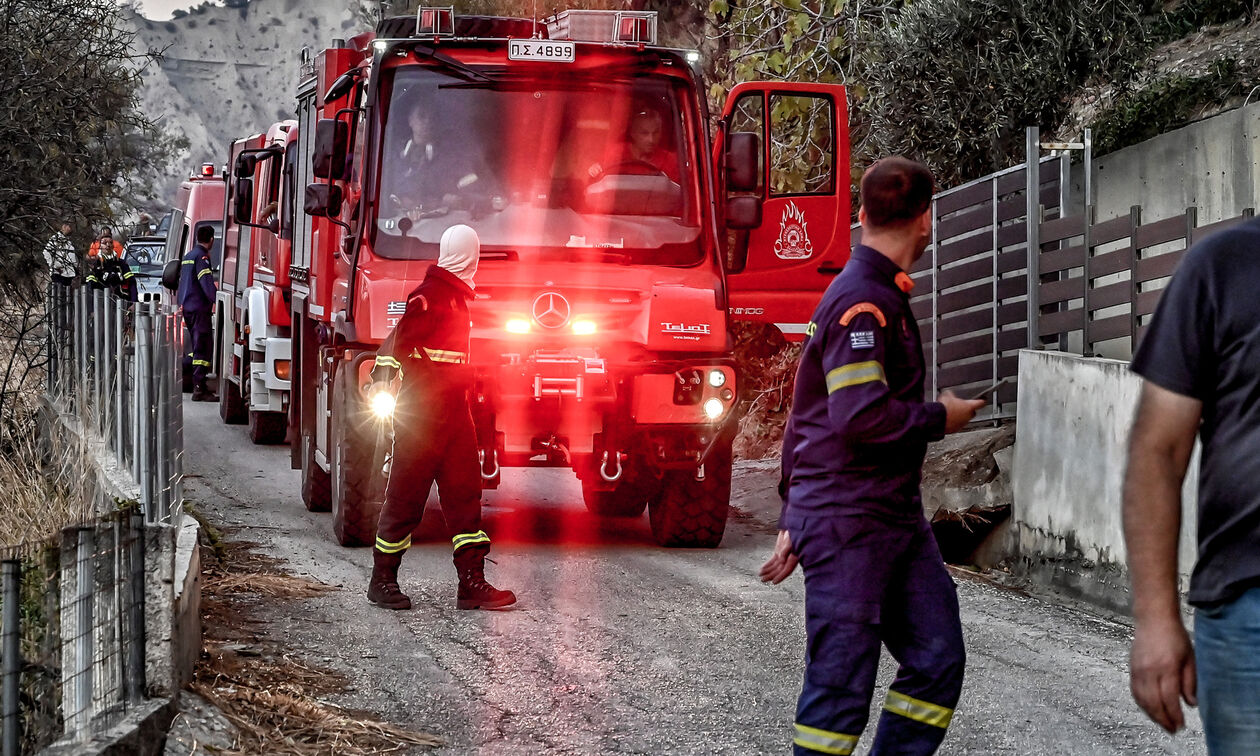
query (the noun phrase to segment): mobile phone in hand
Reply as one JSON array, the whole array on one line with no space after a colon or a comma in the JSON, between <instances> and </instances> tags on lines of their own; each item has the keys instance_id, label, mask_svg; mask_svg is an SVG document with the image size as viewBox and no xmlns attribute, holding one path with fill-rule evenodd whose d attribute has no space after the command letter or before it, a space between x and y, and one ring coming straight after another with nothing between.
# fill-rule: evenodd
<instances>
[{"instance_id":1,"label":"mobile phone in hand","mask_svg":"<svg viewBox=\"0 0 1260 756\"><path fill-rule=\"evenodd\" d=\"M980 392L970 397L971 400L979 400L984 399L986 400L1000 388L1005 385L1011 382L1010 377L999 380Z\"/></svg>"}]
</instances>

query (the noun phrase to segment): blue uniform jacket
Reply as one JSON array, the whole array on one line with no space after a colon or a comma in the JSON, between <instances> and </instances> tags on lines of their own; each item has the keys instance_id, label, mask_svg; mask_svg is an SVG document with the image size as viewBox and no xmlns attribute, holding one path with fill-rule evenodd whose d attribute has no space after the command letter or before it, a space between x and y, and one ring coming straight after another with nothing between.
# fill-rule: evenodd
<instances>
[{"instance_id":1,"label":"blue uniform jacket","mask_svg":"<svg viewBox=\"0 0 1260 756\"><path fill-rule=\"evenodd\" d=\"M217 289L211 264L209 246L196 245L182 258L178 296L178 300L184 311L191 313L207 313L212 311L216 296Z\"/></svg>"},{"instance_id":2,"label":"blue uniform jacket","mask_svg":"<svg viewBox=\"0 0 1260 756\"><path fill-rule=\"evenodd\" d=\"M924 401L924 360L917 327L907 295L913 284L894 262L875 250L859 244L842 273L830 284L813 316L796 376L793 410L784 436L782 493L785 501L780 527L790 516L831 515L865 512L901 519L921 516L920 478L927 442L943 438L946 415L943 404Z\"/></svg>"}]
</instances>

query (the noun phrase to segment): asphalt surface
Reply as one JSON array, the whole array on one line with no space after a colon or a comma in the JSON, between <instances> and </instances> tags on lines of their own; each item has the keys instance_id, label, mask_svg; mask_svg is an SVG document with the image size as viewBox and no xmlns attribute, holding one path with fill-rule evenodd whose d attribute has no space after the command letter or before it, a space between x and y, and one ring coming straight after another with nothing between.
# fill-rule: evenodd
<instances>
[{"instance_id":1,"label":"asphalt surface","mask_svg":"<svg viewBox=\"0 0 1260 756\"><path fill-rule=\"evenodd\" d=\"M334 701L346 707L372 711L397 724L441 735L450 743L440 753L547 754L745 754L790 752L791 724L804 666L803 584L799 573L777 588L759 584L755 573L773 545L774 529L766 466L737 469L735 508L721 549L667 551L652 544L647 520L600 520L585 513L577 481L565 470L507 470L501 490L485 495L484 522L495 543L487 575L495 585L516 590L520 604L508 612L460 612L454 608L455 577L442 521L433 501L403 565L400 583L417 607L411 612L392 612L369 605L364 596L372 557L367 549L343 549L333 542L330 515L307 513L300 502L299 473L289 469L287 447L252 447L242 426L222 426L215 405L185 402L187 495L217 523L241 527L240 537L260 542L294 572L345 588L317 599L285 604L265 618L291 639L295 655L348 674L354 689ZM1144 718L1129 696L1127 676L1128 628L1068 606L964 577L958 584L969 657L966 687L941 754L1204 754L1197 715L1184 733L1169 737ZM857 752L865 754L894 664L884 656L867 734Z\"/></svg>"}]
</instances>

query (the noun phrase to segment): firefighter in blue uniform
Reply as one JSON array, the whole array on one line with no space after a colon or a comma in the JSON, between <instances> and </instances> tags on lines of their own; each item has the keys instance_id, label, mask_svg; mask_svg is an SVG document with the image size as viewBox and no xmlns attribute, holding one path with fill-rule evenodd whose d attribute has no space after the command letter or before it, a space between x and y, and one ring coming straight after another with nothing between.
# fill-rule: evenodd
<instances>
[{"instance_id":1,"label":"firefighter in blue uniform","mask_svg":"<svg viewBox=\"0 0 1260 756\"><path fill-rule=\"evenodd\" d=\"M762 568L761 579L778 584L800 564L805 574L807 635L806 674L795 717L795 753L850 754L867 724L882 643L900 664L880 718L871 754L932 754L943 740L961 690L965 657L956 591L922 510L919 480L927 443L964 427L984 401L959 399L947 391L935 402L924 402L924 358L908 294L913 285L907 273L929 243L932 176L923 165L901 158L887 158L869 167L861 182L863 243L854 248L849 264L828 288L813 316L796 378L793 410L784 439L782 492L785 500L775 552Z\"/></svg>"},{"instance_id":2,"label":"firefighter in blue uniform","mask_svg":"<svg viewBox=\"0 0 1260 756\"><path fill-rule=\"evenodd\" d=\"M212 314L217 292L210 255L210 251L214 240L214 229L207 225L197 229L196 243L181 261L180 281L177 294L191 343L193 388L192 401L218 402L218 396L208 388L207 381L211 366L211 351L213 347L212 327Z\"/></svg>"},{"instance_id":3,"label":"firefighter in blue uniform","mask_svg":"<svg viewBox=\"0 0 1260 756\"><path fill-rule=\"evenodd\" d=\"M395 610L411 609L411 601L400 589L396 578L403 554L410 547L412 531L419 525L430 489L436 481L442 512L452 536L453 560L458 574L457 609L496 609L516 603L513 592L494 588L485 580L484 561L490 550L490 539L481 526L481 475L475 429L469 403L472 375L468 363L470 336L469 302L473 296L473 279L478 266L479 242L476 232L466 225L455 225L442 234L437 264L430 267L423 282L408 295L405 313L378 351L372 373L371 397L374 401L398 379L399 388L393 414L393 450L385 500L381 511L373 553L374 567L367 594L372 603Z\"/></svg>"}]
</instances>

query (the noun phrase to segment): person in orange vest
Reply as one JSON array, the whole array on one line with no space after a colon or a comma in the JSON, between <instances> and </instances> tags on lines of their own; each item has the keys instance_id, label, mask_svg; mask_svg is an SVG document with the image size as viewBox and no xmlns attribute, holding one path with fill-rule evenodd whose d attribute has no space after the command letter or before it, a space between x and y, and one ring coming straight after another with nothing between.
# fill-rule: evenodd
<instances>
[{"instance_id":1,"label":"person in orange vest","mask_svg":"<svg viewBox=\"0 0 1260 756\"><path fill-rule=\"evenodd\" d=\"M92 243L89 249L87 260L85 283L96 289L109 288L121 299L128 301L136 301L138 292L134 280L134 273L126 263L124 249L120 242L114 239L110 228L106 227L101 232L97 240Z\"/></svg>"}]
</instances>

